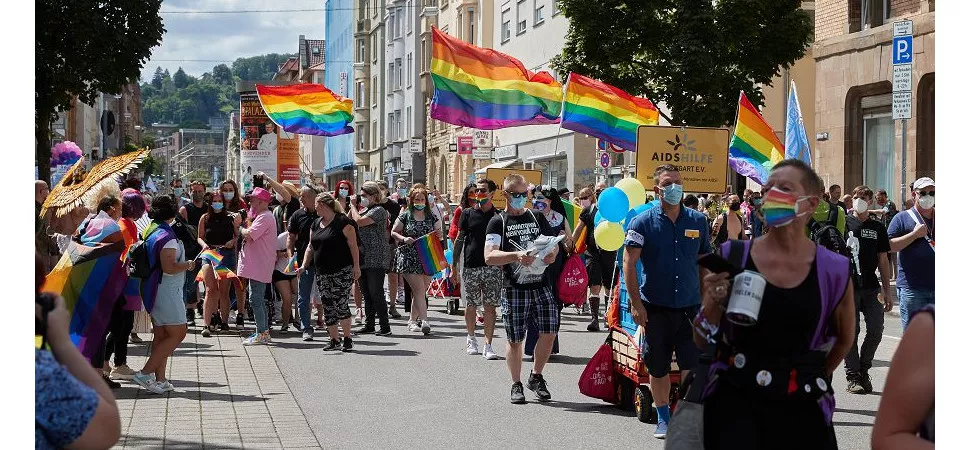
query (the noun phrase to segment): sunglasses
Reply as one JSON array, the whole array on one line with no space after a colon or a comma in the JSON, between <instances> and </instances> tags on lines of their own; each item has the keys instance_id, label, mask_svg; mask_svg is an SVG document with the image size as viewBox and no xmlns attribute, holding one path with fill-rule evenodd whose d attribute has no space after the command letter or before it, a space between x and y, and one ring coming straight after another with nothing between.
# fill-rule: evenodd
<instances>
[{"instance_id":1,"label":"sunglasses","mask_svg":"<svg viewBox=\"0 0 970 450\"><path fill-rule=\"evenodd\" d=\"M582 200L586 200L590 199L590 196L583 196L585 197L580 197L577 199Z\"/></svg>"},{"instance_id":2,"label":"sunglasses","mask_svg":"<svg viewBox=\"0 0 970 450\"><path fill-rule=\"evenodd\" d=\"M517 193L506 191L506 192L510 197L515 198L523 198L527 197L527 193L525 192Z\"/></svg>"},{"instance_id":3,"label":"sunglasses","mask_svg":"<svg viewBox=\"0 0 970 450\"><path fill-rule=\"evenodd\" d=\"M928 196L935 197L935 191L923 192L925 191L918 191L919 195L922 196Z\"/></svg>"},{"instance_id":4,"label":"sunglasses","mask_svg":"<svg viewBox=\"0 0 970 450\"><path fill-rule=\"evenodd\" d=\"M487 193L487 189L485 188L477 188L473 190L475 193L484 194L482 193Z\"/></svg>"}]
</instances>

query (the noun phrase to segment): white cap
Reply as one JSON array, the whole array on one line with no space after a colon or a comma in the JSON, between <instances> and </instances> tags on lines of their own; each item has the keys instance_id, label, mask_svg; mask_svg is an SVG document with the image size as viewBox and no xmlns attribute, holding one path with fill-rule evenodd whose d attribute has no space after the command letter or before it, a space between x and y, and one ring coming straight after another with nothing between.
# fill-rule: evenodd
<instances>
[{"instance_id":1,"label":"white cap","mask_svg":"<svg viewBox=\"0 0 970 450\"><path fill-rule=\"evenodd\" d=\"M924 188L928 186L935 186L934 180L928 177L923 177L916 180L913 185L913 190L918 190Z\"/></svg>"}]
</instances>

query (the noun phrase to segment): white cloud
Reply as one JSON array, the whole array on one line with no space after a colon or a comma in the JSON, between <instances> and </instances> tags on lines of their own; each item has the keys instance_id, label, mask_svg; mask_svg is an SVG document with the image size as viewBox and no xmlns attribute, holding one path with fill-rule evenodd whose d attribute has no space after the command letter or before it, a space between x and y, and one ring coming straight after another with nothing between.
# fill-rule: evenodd
<instances>
[{"instance_id":1,"label":"white cloud","mask_svg":"<svg viewBox=\"0 0 970 450\"><path fill-rule=\"evenodd\" d=\"M151 58L142 70L142 79L149 80L158 66L173 73L181 66L190 75L199 76L224 61L228 65L237 58L272 53L297 53L299 35L303 34L309 39L324 39L325 11L308 11L306 12L222 14L162 14L163 22L166 29L161 45L153 49ZM318 0L289 0L285 2L266 0L164 0L161 7L161 11L194 11L323 9L325 2Z\"/></svg>"}]
</instances>

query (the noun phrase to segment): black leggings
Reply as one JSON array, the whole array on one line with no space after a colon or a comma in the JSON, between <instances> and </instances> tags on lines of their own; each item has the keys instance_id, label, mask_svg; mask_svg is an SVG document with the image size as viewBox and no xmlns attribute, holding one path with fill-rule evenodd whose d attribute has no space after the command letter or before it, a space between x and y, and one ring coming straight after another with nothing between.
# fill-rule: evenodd
<instances>
[{"instance_id":1,"label":"black leggings","mask_svg":"<svg viewBox=\"0 0 970 450\"><path fill-rule=\"evenodd\" d=\"M365 268L359 281L365 305L365 314L366 320L365 325L368 327L375 327L375 320L383 331L389 329L388 307L383 288L385 273L384 269L378 268Z\"/></svg>"},{"instance_id":2,"label":"black leggings","mask_svg":"<svg viewBox=\"0 0 970 450\"><path fill-rule=\"evenodd\" d=\"M114 366L126 365L129 337L133 329L135 311L123 310L119 305L113 312L111 320L109 324L109 331L106 342L103 360L108 362L113 352L114 356Z\"/></svg>"}]
</instances>

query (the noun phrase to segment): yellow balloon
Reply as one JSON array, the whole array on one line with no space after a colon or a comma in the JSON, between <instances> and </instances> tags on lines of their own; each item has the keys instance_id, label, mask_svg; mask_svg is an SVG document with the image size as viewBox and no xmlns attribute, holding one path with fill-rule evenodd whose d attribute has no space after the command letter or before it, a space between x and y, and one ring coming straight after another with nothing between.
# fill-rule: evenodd
<instances>
[{"instance_id":1,"label":"yellow balloon","mask_svg":"<svg viewBox=\"0 0 970 450\"><path fill-rule=\"evenodd\" d=\"M622 246L625 236L622 225L618 223L604 221L597 225L594 231L595 242L599 248L608 251L613 251L617 250Z\"/></svg>"},{"instance_id":2,"label":"yellow balloon","mask_svg":"<svg viewBox=\"0 0 970 450\"><path fill-rule=\"evenodd\" d=\"M629 204L631 209L644 204L646 199L646 194L645 189L641 182L635 178L624 178L618 182L615 186L625 193L629 200Z\"/></svg>"}]
</instances>

